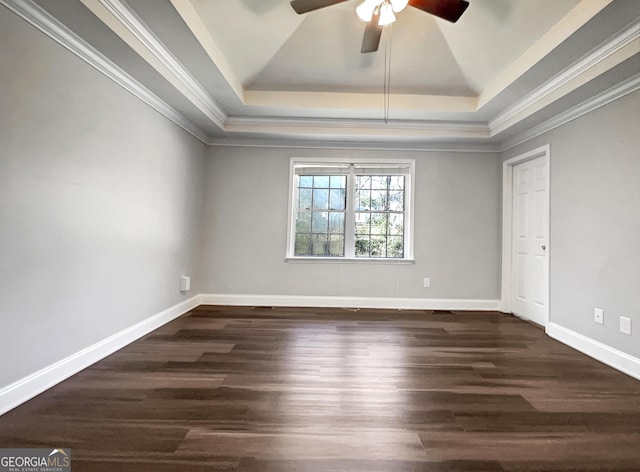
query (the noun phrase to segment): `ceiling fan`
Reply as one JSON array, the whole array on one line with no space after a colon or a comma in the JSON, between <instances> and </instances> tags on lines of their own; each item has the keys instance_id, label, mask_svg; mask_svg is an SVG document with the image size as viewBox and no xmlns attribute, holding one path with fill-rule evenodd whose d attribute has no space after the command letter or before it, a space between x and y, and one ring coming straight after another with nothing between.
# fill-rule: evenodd
<instances>
[{"instance_id":1,"label":"ceiling fan","mask_svg":"<svg viewBox=\"0 0 640 472\"><path fill-rule=\"evenodd\" d=\"M379 47L383 26L393 23L396 19L394 13L400 12L408 5L454 23L458 21L469 5L466 0L365 0L356 10L358 16L367 23L365 30L362 44L361 53L368 53L377 51ZM349 0L293 0L289 3L298 14L302 14L348 1Z\"/></svg>"}]
</instances>

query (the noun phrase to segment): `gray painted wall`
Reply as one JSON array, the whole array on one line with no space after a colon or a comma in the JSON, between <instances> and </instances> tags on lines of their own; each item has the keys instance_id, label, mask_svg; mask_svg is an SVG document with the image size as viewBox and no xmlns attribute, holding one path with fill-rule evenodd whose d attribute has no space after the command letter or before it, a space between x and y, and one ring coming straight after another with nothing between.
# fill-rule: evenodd
<instances>
[{"instance_id":1,"label":"gray painted wall","mask_svg":"<svg viewBox=\"0 0 640 472\"><path fill-rule=\"evenodd\" d=\"M550 231L550 317L551 321L636 357L640 359L640 92L635 92L503 154L505 160L545 144L551 144ZM632 337L618 331L618 318L621 314L632 319ZM593 322L593 307L603 308L605 312L605 325L601 326Z\"/></svg>"},{"instance_id":2,"label":"gray painted wall","mask_svg":"<svg viewBox=\"0 0 640 472\"><path fill-rule=\"evenodd\" d=\"M212 148L207 169L207 197L204 237L204 289L206 293L229 294L389 297L475 299L498 299L500 294L499 281L500 253L500 160L496 153L475 153L254 148ZM290 157L343 157L378 158L412 158L416 160L415 200L415 265L355 263L285 263ZM423 277L431 277L432 288L423 288Z\"/></svg>"},{"instance_id":3,"label":"gray painted wall","mask_svg":"<svg viewBox=\"0 0 640 472\"><path fill-rule=\"evenodd\" d=\"M257 148L219 148L206 151L203 145L26 23L0 7L0 303L0 388L140 321L186 298L177 291L180 274L194 275L192 293L478 299L499 299L500 239L500 161L550 142L552 147L551 220L551 321L640 358L640 306L637 295L640 284L640 172L639 91L501 155L484 153L364 151ZM415 265L285 263L289 157L416 158ZM620 313L633 319L634 337L622 336L617 329ZM592 322L593 306L606 309L604 327ZM432 277L432 288L422 288L422 278Z\"/></svg>"},{"instance_id":4,"label":"gray painted wall","mask_svg":"<svg viewBox=\"0 0 640 472\"><path fill-rule=\"evenodd\" d=\"M6 9L0 9L0 209L0 388L13 382L163 310L185 298L178 290L179 275L195 272L198 229L205 147L198 141ZM197 277L191 294L201 292Z\"/></svg>"}]
</instances>

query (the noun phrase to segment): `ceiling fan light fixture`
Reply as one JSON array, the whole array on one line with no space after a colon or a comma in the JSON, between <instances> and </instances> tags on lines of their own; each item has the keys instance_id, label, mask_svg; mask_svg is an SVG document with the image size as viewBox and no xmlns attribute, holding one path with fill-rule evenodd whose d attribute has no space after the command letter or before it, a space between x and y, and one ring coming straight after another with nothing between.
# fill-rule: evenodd
<instances>
[{"instance_id":1,"label":"ceiling fan light fixture","mask_svg":"<svg viewBox=\"0 0 640 472\"><path fill-rule=\"evenodd\" d=\"M372 20L374 12L377 6L381 4L383 0L366 0L356 8L356 12L359 18L363 21L368 23Z\"/></svg>"},{"instance_id":2,"label":"ceiling fan light fixture","mask_svg":"<svg viewBox=\"0 0 640 472\"><path fill-rule=\"evenodd\" d=\"M385 1L380 8L380 16L378 24L380 26L384 26L392 23L396 21L396 18L391 4Z\"/></svg>"},{"instance_id":3,"label":"ceiling fan light fixture","mask_svg":"<svg viewBox=\"0 0 640 472\"><path fill-rule=\"evenodd\" d=\"M409 2L409 0L390 0L394 12L396 13L400 12L406 8Z\"/></svg>"}]
</instances>

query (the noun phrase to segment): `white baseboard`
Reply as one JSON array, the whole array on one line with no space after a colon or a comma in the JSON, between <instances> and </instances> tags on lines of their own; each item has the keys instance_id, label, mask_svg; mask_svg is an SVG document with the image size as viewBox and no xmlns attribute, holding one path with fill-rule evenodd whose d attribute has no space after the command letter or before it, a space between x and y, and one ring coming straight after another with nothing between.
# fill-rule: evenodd
<instances>
[{"instance_id":1,"label":"white baseboard","mask_svg":"<svg viewBox=\"0 0 640 472\"><path fill-rule=\"evenodd\" d=\"M47 367L9 385L0 389L0 415L5 413L86 368L172 320L191 310L201 304L201 295L196 295L111 336Z\"/></svg>"},{"instance_id":2,"label":"white baseboard","mask_svg":"<svg viewBox=\"0 0 640 472\"><path fill-rule=\"evenodd\" d=\"M470 299L438 299L416 298L370 297L311 296L273 295L214 294L203 294L201 300L202 305L266 306L315 307L362 308L397 309L440 310L498 311L500 300L482 299L478 300Z\"/></svg>"},{"instance_id":3,"label":"white baseboard","mask_svg":"<svg viewBox=\"0 0 640 472\"><path fill-rule=\"evenodd\" d=\"M640 359L632 356L609 346L592 339L569 329L554 323L549 323L546 329L546 333L551 337L593 358L630 376L640 380Z\"/></svg>"}]
</instances>

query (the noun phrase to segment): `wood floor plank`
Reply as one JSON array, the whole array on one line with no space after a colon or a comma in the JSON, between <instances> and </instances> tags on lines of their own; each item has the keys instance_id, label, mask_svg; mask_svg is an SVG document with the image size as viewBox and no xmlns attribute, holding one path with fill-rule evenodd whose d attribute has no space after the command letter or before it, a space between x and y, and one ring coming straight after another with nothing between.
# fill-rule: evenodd
<instances>
[{"instance_id":1,"label":"wood floor plank","mask_svg":"<svg viewBox=\"0 0 640 472\"><path fill-rule=\"evenodd\" d=\"M540 328L501 313L331 309L203 306L137 341L0 418L0 447L71 447L75 472L131 471L310 472L636 472L640 471L640 383L547 337Z\"/></svg>"},{"instance_id":2,"label":"wood floor plank","mask_svg":"<svg viewBox=\"0 0 640 472\"><path fill-rule=\"evenodd\" d=\"M349 431L332 431L327 428L322 431L313 432L305 431L276 431L269 433L241 432L224 432L195 428L189 432L182 445L177 452L181 454L189 453L200 454L203 450L215 455L222 455L227 451L232 450L240 456L261 459L315 460L328 459L363 460L426 460L426 453L416 432L389 429L375 430L356 429Z\"/></svg>"}]
</instances>

